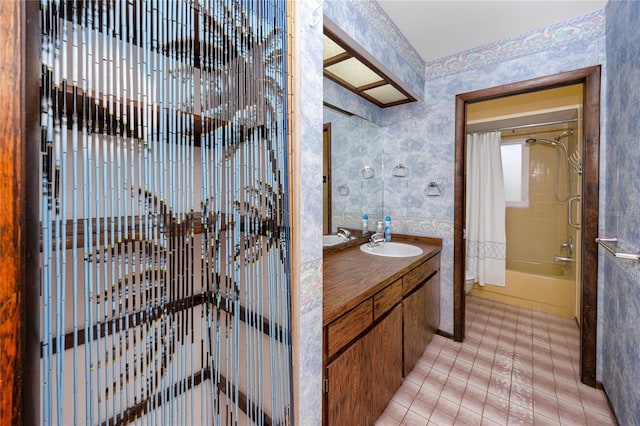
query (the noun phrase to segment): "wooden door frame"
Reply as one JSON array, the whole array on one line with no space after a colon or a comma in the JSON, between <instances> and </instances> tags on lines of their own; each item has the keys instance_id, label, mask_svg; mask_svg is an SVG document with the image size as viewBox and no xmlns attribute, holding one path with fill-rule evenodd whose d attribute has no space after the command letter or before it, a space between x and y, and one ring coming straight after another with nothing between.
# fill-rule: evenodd
<instances>
[{"instance_id":1,"label":"wooden door frame","mask_svg":"<svg viewBox=\"0 0 640 426\"><path fill-rule=\"evenodd\" d=\"M454 244L454 340L460 341L464 340L465 322L465 293L464 289L465 263L463 232L465 220L465 196L466 104L580 83L584 84L583 97L584 126L583 151L581 250L582 254L580 266L582 272L579 287L581 291L580 352L580 373L582 382L592 387L596 386L597 304L598 251L595 241L598 232L599 210L599 174L601 65L590 67L481 90L456 95L455 148Z\"/></svg>"},{"instance_id":2,"label":"wooden door frame","mask_svg":"<svg viewBox=\"0 0 640 426\"><path fill-rule=\"evenodd\" d=\"M39 307L39 250L38 187L39 125L40 33L39 2L8 1L0 3L0 101L3 118L0 129L0 249L0 381L2 388L0 395L0 424L39 424L40 391L39 382L40 360Z\"/></svg>"}]
</instances>

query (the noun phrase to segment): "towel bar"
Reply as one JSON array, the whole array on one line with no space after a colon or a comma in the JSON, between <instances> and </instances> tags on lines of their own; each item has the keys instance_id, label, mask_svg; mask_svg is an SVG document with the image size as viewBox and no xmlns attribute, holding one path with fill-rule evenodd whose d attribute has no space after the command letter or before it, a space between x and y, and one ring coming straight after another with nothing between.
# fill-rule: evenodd
<instances>
[{"instance_id":1,"label":"towel bar","mask_svg":"<svg viewBox=\"0 0 640 426\"><path fill-rule=\"evenodd\" d=\"M617 243L619 238L615 237L613 238L596 238L596 242L604 248L612 255L615 257L620 258L633 260L640 261L640 254L636 253L619 252L615 250L607 243Z\"/></svg>"}]
</instances>

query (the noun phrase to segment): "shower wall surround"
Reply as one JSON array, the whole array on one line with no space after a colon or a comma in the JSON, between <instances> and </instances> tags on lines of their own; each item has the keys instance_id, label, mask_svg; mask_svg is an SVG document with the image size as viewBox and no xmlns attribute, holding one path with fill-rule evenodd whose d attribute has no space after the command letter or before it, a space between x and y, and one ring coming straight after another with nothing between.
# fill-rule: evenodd
<instances>
[{"instance_id":1,"label":"shower wall surround","mask_svg":"<svg viewBox=\"0 0 640 426\"><path fill-rule=\"evenodd\" d=\"M637 24L640 20L640 2L626 1L622 2L609 2L607 8L607 65L613 72L609 73L607 80L608 96L608 119L611 123L606 132L608 142L606 152L607 162L611 164L603 186L606 190L606 195L600 199L605 203L604 228L600 231L600 236L617 236L625 249L635 253L640 252L640 180L637 169L640 159L638 144L640 140L640 122L638 114L638 101L640 97L640 34L637 30ZM603 330L599 335L603 342L602 355L602 380L620 424L640 424L640 362L640 333L637 328L640 321L640 263L627 260L617 259L600 249L600 261L604 264L602 284L603 292Z\"/></svg>"}]
</instances>

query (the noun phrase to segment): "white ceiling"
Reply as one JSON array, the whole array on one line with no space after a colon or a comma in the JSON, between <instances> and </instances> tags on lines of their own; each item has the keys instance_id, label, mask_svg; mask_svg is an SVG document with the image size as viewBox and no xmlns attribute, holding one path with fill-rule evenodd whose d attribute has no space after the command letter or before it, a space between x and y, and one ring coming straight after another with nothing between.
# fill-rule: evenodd
<instances>
[{"instance_id":1,"label":"white ceiling","mask_svg":"<svg viewBox=\"0 0 640 426\"><path fill-rule=\"evenodd\" d=\"M601 9L606 5L607 1L593 0L515 0L491 1L477 0L473 1L449 0L377 0L382 9L386 12L425 61L430 61L554 24Z\"/></svg>"}]
</instances>

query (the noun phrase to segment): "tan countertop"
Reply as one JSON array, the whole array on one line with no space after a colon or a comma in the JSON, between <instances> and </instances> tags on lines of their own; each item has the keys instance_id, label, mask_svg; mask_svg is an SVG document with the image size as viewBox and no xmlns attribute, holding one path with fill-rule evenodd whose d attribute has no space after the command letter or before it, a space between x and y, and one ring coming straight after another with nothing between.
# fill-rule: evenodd
<instances>
[{"instance_id":1,"label":"tan countertop","mask_svg":"<svg viewBox=\"0 0 640 426\"><path fill-rule=\"evenodd\" d=\"M340 250L333 246L331 251L325 251L323 262L323 325L325 326L380 290L404 275L407 270L416 266L440 252L442 243L441 239L393 234L393 241L413 244L423 249L423 253L417 256L397 258L378 256L365 253L360 250L360 246L367 240L359 240L344 244L345 248Z\"/></svg>"}]
</instances>

